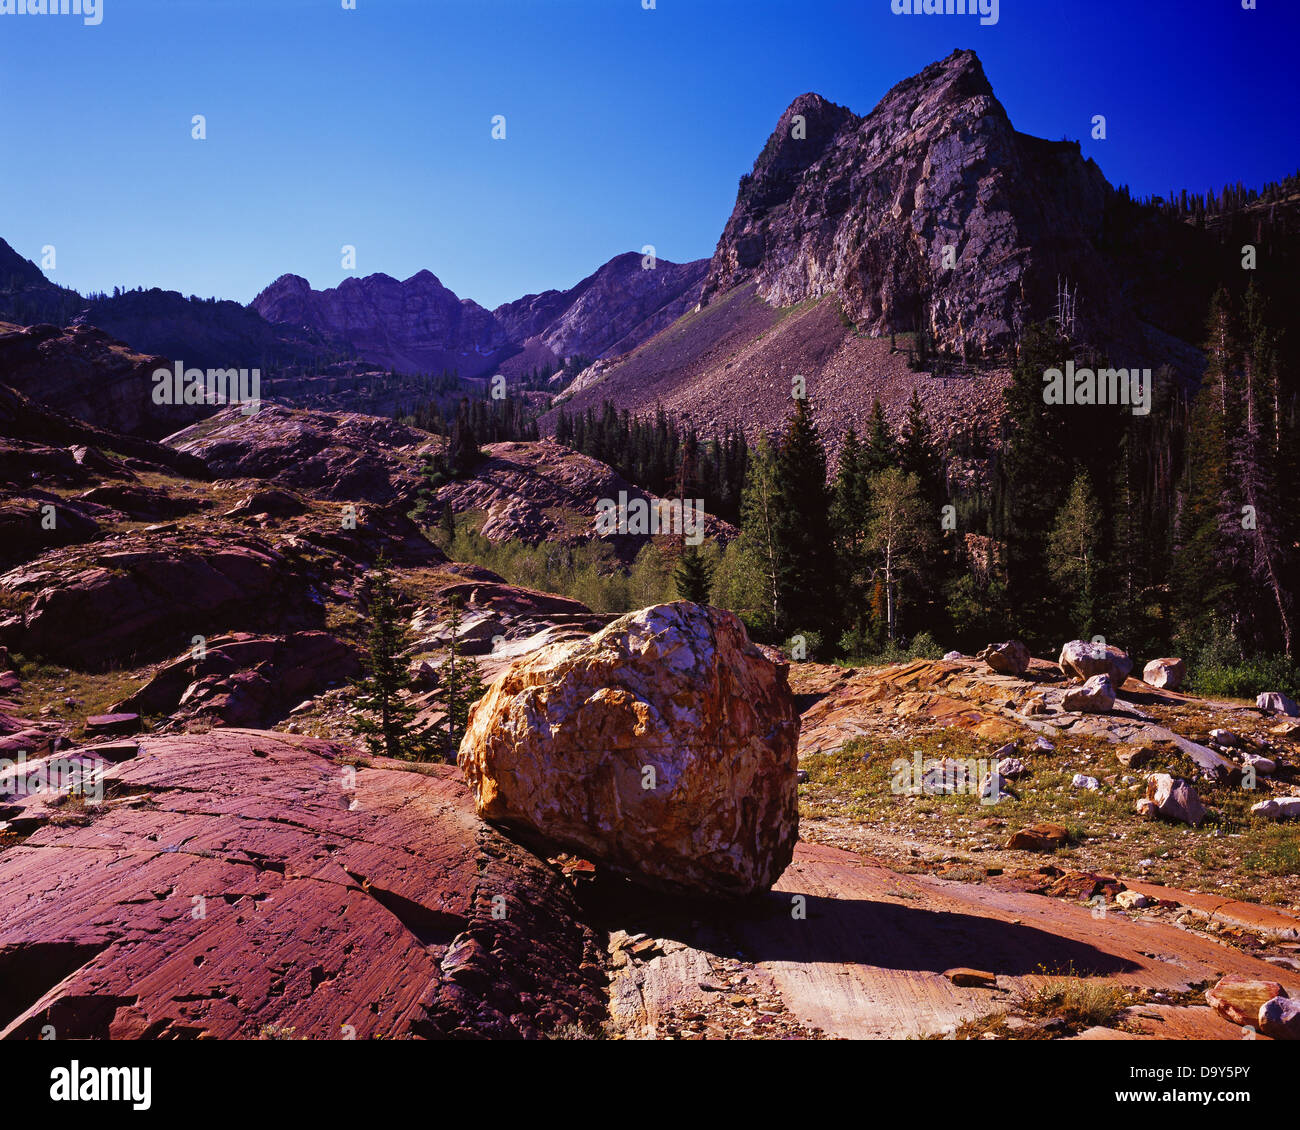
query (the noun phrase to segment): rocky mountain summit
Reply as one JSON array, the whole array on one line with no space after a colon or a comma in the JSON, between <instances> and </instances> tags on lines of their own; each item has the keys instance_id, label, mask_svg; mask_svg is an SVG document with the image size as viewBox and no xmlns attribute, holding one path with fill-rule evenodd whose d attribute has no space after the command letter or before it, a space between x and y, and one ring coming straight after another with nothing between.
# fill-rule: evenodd
<instances>
[{"instance_id":1,"label":"rocky mountain summit","mask_svg":"<svg viewBox=\"0 0 1300 1130\"><path fill-rule=\"evenodd\" d=\"M430 271L423 270L401 282L383 273L346 278L338 287L317 291L301 276L284 274L254 298L251 307L271 324L315 329L345 341L365 359L407 373L453 371L470 378L492 370L511 343L490 312L469 299L461 300Z\"/></svg>"},{"instance_id":2,"label":"rocky mountain summit","mask_svg":"<svg viewBox=\"0 0 1300 1130\"><path fill-rule=\"evenodd\" d=\"M1047 142L1015 131L973 51L959 51L895 86L865 118L810 93L791 103L740 188L735 207L714 254L703 292L707 304L743 282L755 282L759 296L774 306L790 306L835 291L851 322L870 332L920 330L960 357L1005 351L1026 324L1052 314L1059 277L1080 288L1079 314L1110 334L1130 320L1097 246L1113 191L1094 162L1084 159L1076 142Z\"/></svg>"}]
</instances>

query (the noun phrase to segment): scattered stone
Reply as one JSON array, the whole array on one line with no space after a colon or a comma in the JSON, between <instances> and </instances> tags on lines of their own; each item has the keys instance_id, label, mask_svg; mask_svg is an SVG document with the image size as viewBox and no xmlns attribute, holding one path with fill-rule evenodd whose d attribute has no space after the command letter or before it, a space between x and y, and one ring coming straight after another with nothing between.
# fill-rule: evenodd
<instances>
[{"instance_id":1,"label":"scattered stone","mask_svg":"<svg viewBox=\"0 0 1300 1130\"><path fill-rule=\"evenodd\" d=\"M1080 640L1067 642L1063 647L1057 662L1065 674L1080 681L1087 681L1097 675L1107 675L1114 687L1121 687L1132 671L1133 662L1126 652L1112 645L1102 645Z\"/></svg>"},{"instance_id":2,"label":"scattered stone","mask_svg":"<svg viewBox=\"0 0 1300 1130\"><path fill-rule=\"evenodd\" d=\"M1300 819L1300 795L1294 795L1269 798L1252 806L1251 813L1272 820Z\"/></svg>"},{"instance_id":3,"label":"scattered stone","mask_svg":"<svg viewBox=\"0 0 1300 1130\"><path fill-rule=\"evenodd\" d=\"M1244 752L1241 757L1243 768L1253 768L1257 775L1270 776L1276 772L1277 764L1275 760L1250 752Z\"/></svg>"},{"instance_id":4,"label":"scattered stone","mask_svg":"<svg viewBox=\"0 0 1300 1130\"><path fill-rule=\"evenodd\" d=\"M1157 688L1175 691L1183 684L1186 669L1184 661L1179 658L1159 658L1149 662L1144 666L1143 680L1148 684Z\"/></svg>"},{"instance_id":5,"label":"scattered stone","mask_svg":"<svg viewBox=\"0 0 1300 1130\"><path fill-rule=\"evenodd\" d=\"M1058 898L1068 898L1083 901L1091 900L1099 895L1113 897L1125 888L1117 878L1090 871L1067 871L1054 881L1037 887L1037 891Z\"/></svg>"},{"instance_id":6,"label":"scattered stone","mask_svg":"<svg viewBox=\"0 0 1300 1130\"><path fill-rule=\"evenodd\" d=\"M1300 1003L1284 995L1277 995L1264 1002L1259 1008L1258 1017L1258 1027L1261 1032L1273 1039L1282 1040L1300 1040Z\"/></svg>"},{"instance_id":7,"label":"scattered stone","mask_svg":"<svg viewBox=\"0 0 1300 1130\"><path fill-rule=\"evenodd\" d=\"M1220 1015L1237 1025L1255 1025L1258 1021L1261 1006L1273 998L1287 995L1279 982L1259 980L1236 974L1229 974L1221 979L1214 987L1206 991L1206 1001Z\"/></svg>"},{"instance_id":8,"label":"scattered stone","mask_svg":"<svg viewBox=\"0 0 1300 1130\"><path fill-rule=\"evenodd\" d=\"M1283 722L1270 729L1270 733L1286 738L1294 738L1300 735L1300 722Z\"/></svg>"},{"instance_id":9,"label":"scattered stone","mask_svg":"<svg viewBox=\"0 0 1300 1130\"><path fill-rule=\"evenodd\" d=\"M978 654L977 658L982 659L996 673L1018 676L1023 676L1030 666L1031 655L1026 645L1017 639L997 644L990 644Z\"/></svg>"},{"instance_id":10,"label":"scattered stone","mask_svg":"<svg viewBox=\"0 0 1300 1130\"><path fill-rule=\"evenodd\" d=\"M140 728L140 715L126 712L92 716L86 719L85 728L88 737L126 736L137 733Z\"/></svg>"},{"instance_id":11,"label":"scattered stone","mask_svg":"<svg viewBox=\"0 0 1300 1130\"><path fill-rule=\"evenodd\" d=\"M1048 713L1046 702L1043 694L1035 694L1026 699L1021 708L1021 713L1027 716L1040 716Z\"/></svg>"},{"instance_id":12,"label":"scattered stone","mask_svg":"<svg viewBox=\"0 0 1300 1130\"><path fill-rule=\"evenodd\" d=\"M1112 709L1116 700L1115 690L1109 675L1099 674L1088 678L1082 685L1068 690L1062 701L1063 710L1087 713L1107 713Z\"/></svg>"},{"instance_id":13,"label":"scattered stone","mask_svg":"<svg viewBox=\"0 0 1300 1130\"><path fill-rule=\"evenodd\" d=\"M960 967L947 970L944 974L953 984L962 987L997 988L997 974L970 968Z\"/></svg>"},{"instance_id":14,"label":"scattered stone","mask_svg":"<svg viewBox=\"0 0 1300 1130\"><path fill-rule=\"evenodd\" d=\"M1001 775L996 771L985 775L980 784L979 794L982 799L993 803L997 803L1004 799L1019 799L1016 793L1002 779Z\"/></svg>"},{"instance_id":15,"label":"scattered stone","mask_svg":"<svg viewBox=\"0 0 1300 1130\"><path fill-rule=\"evenodd\" d=\"M1158 758L1158 752L1151 745L1141 745L1143 746L1121 748L1116 753L1117 760L1126 768L1135 769L1140 769L1150 764Z\"/></svg>"},{"instance_id":16,"label":"scattered stone","mask_svg":"<svg viewBox=\"0 0 1300 1130\"><path fill-rule=\"evenodd\" d=\"M1154 901L1147 896L1132 890L1122 890L1115 897L1116 904L1126 909L1141 909L1151 906Z\"/></svg>"},{"instance_id":17,"label":"scattered stone","mask_svg":"<svg viewBox=\"0 0 1300 1130\"><path fill-rule=\"evenodd\" d=\"M1300 709L1294 701L1284 694L1277 692L1268 692L1259 694L1256 701L1257 708L1269 713L1282 714L1293 717L1300 716Z\"/></svg>"},{"instance_id":18,"label":"scattered stone","mask_svg":"<svg viewBox=\"0 0 1300 1130\"><path fill-rule=\"evenodd\" d=\"M1138 812L1142 815L1156 815L1169 820L1179 821L1195 826L1204 821L1206 812L1193 785L1184 779L1175 778L1168 774L1155 774L1148 779L1146 798L1138 801Z\"/></svg>"},{"instance_id":19,"label":"scattered stone","mask_svg":"<svg viewBox=\"0 0 1300 1130\"><path fill-rule=\"evenodd\" d=\"M1050 852L1069 843L1069 832L1064 826L1050 823L1041 823L1022 829L1011 836L1006 845L1008 849L1041 852Z\"/></svg>"}]
</instances>

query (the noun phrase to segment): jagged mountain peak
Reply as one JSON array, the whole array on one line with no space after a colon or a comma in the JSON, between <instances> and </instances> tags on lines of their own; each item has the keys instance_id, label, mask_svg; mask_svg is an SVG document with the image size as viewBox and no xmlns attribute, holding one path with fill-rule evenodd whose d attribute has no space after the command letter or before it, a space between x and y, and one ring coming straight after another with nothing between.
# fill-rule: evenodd
<instances>
[{"instance_id":1,"label":"jagged mountain peak","mask_svg":"<svg viewBox=\"0 0 1300 1130\"><path fill-rule=\"evenodd\" d=\"M1094 244L1112 190L1093 163L1084 160L1076 144L1047 142L1015 132L974 51L959 50L895 85L864 118L813 94L803 94L788 107L748 177L742 178L735 207L713 257L702 297L706 304L739 285L753 282L762 300L782 307L837 292L848 320L869 332L923 330L934 342L967 356L1001 352L1014 343L1023 324L1048 316L1057 276L1067 276L1083 289L1088 316L1118 326L1125 316L1110 289Z\"/></svg>"}]
</instances>

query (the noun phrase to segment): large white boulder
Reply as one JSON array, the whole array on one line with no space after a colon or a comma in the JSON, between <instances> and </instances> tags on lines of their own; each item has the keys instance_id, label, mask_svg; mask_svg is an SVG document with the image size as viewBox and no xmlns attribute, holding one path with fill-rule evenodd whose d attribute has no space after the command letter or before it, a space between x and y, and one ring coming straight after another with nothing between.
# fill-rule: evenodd
<instances>
[{"instance_id":1,"label":"large white boulder","mask_svg":"<svg viewBox=\"0 0 1300 1130\"><path fill-rule=\"evenodd\" d=\"M739 619L730 612L680 601L627 614L587 639L555 644L514 662L497 677L473 709L458 758L483 819L526 830L656 888L740 896L771 887L790 862L798 833L796 781L799 722L784 670L752 645Z\"/></svg>"},{"instance_id":2,"label":"large white boulder","mask_svg":"<svg viewBox=\"0 0 1300 1130\"><path fill-rule=\"evenodd\" d=\"M1133 662L1127 653L1118 647L1081 640L1072 640L1063 645L1058 661L1059 666L1066 675L1082 681L1097 675L1108 675L1115 688L1122 687L1132 670Z\"/></svg>"}]
</instances>

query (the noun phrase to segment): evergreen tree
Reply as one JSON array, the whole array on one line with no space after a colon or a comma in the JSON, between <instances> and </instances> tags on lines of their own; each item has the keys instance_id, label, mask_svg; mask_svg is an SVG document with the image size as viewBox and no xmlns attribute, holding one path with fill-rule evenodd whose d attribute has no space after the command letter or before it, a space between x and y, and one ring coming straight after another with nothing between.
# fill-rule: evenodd
<instances>
[{"instance_id":1,"label":"evergreen tree","mask_svg":"<svg viewBox=\"0 0 1300 1130\"><path fill-rule=\"evenodd\" d=\"M710 599L714 572L714 567L700 552L696 546L687 546L683 552L674 575L674 582L679 598L699 604L708 604Z\"/></svg>"},{"instance_id":2,"label":"evergreen tree","mask_svg":"<svg viewBox=\"0 0 1300 1130\"><path fill-rule=\"evenodd\" d=\"M447 450L446 465L452 477L460 478L470 474L481 458L482 454L470 418L470 412L467 401L462 401L453 424Z\"/></svg>"},{"instance_id":3,"label":"evergreen tree","mask_svg":"<svg viewBox=\"0 0 1300 1130\"><path fill-rule=\"evenodd\" d=\"M411 685L404 655L409 645L408 634L397 604L397 595L392 582L390 561L381 555L366 580L366 601L369 620L368 648L363 667L364 676L355 686L356 728L364 737L371 754L422 761L431 755L427 738L413 728L415 712L404 695Z\"/></svg>"},{"instance_id":4,"label":"evergreen tree","mask_svg":"<svg viewBox=\"0 0 1300 1130\"><path fill-rule=\"evenodd\" d=\"M879 399L874 399L865 442L865 450L863 458L863 472L869 476L898 465L897 456L897 445L884 414Z\"/></svg>"},{"instance_id":5,"label":"evergreen tree","mask_svg":"<svg viewBox=\"0 0 1300 1130\"><path fill-rule=\"evenodd\" d=\"M935 447L931 428L918 394L914 388L900 433L898 445L898 466L906 474L915 475L920 483L923 496L937 506L943 496L944 487L942 462Z\"/></svg>"},{"instance_id":6,"label":"evergreen tree","mask_svg":"<svg viewBox=\"0 0 1300 1130\"><path fill-rule=\"evenodd\" d=\"M741 508L741 537L737 546L736 587L732 599L751 612L750 627L763 634L776 631L781 620L780 587L784 563L778 528L779 491L777 477L776 454L769 439L764 436L749 461L750 472L746 479Z\"/></svg>"},{"instance_id":7,"label":"evergreen tree","mask_svg":"<svg viewBox=\"0 0 1300 1130\"><path fill-rule=\"evenodd\" d=\"M835 571L825 450L806 399L796 399L776 451L776 540L779 547L778 630L824 630L832 627Z\"/></svg>"},{"instance_id":8,"label":"evergreen tree","mask_svg":"<svg viewBox=\"0 0 1300 1130\"><path fill-rule=\"evenodd\" d=\"M832 494L831 512L837 558L837 574L841 587L842 620L848 630L848 641L841 644L851 653L861 655L868 632L871 588L871 577L866 545L867 530L870 516L870 498L866 468L866 452L851 426L846 433Z\"/></svg>"},{"instance_id":9,"label":"evergreen tree","mask_svg":"<svg viewBox=\"0 0 1300 1130\"><path fill-rule=\"evenodd\" d=\"M1099 542L1101 527L1101 516L1086 472L1080 472L1074 479L1067 499L1057 516L1047 544L1047 564L1050 575L1058 590L1058 599L1064 601L1068 593L1074 596L1070 611L1074 621L1073 635L1086 639L1098 629L1097 582L1100 566Z\"/></svg>"},{"instance_id":10,"label":"evergreen tree","mask_svg":"<svg viewBox=\"0 0 1300 1130\"><path fill-rule=\"evenodd\" d=\"M1190 642L1206 639L1214 622L1219 620L1236 626L1232 578L1226 566L1220 532L1232 518L1224 509L1229 495L1229 471L1226 454L1232 426L1233 401L1228 390L1237 355L1236 331L1229 294L1222 287L1212 300L1206 349L1207 367L1192 410L1183 504L1179 519L1172 578L1175 616L1181 636Z\"/></svg>"}]
</instances>

